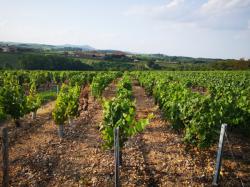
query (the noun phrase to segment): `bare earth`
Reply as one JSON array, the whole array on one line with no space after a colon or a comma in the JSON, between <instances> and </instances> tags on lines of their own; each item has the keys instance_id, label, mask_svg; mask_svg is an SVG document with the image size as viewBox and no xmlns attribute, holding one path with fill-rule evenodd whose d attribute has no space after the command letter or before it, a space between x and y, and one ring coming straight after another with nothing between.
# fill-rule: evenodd
<instances>
[{"instance_id":1,"label":"bare earth","mask_svg":"<svg viewBox=\"0 0 250 187\"><path fill-rule=\"evenodd\" d=\"M10 126L10 148L9 152L10 158L10 186L61 186L113 186L114 176L113 171L114 167L113 152L108 150L103 150L99 129L99 125L102 120L103 111L99 101L94 101L91 97L89 105L89 111L81 114L78 118L74 119L74 126L65 125L65 137L62 141L58 138L57 131L57 127L51 118L51 114L54 106L54 102L50 102L39 110L35 121L30 121L30 116L26 116L22 121L22 127L18 129L11 127L11 123L4 124ZM132 138L127 142L123 152L123 165L121 169L121 182L122 186L211 186L216 154L217 144L208 150L200 150L196 148L186 147L182 140L181 135L172 130L170 124L161 118L161 114L158 108L154 103L153 99L146 95L144 89L138 86L137 82L133 81L133 93L136 100L137 118L143 118L152 113L156 116L147 127L144 132ZM226 143L222 171L222 186L241 186L240 180L241 178L245 186L250 186L250 141L241 137L229 134L230 140L235 155L236 163L232 158L228 145ZM104 97L110 99L115 96L115 81L102 93ZM2 174L0 170L0 176L2 180Z\"/></svg>"}]
</instances>

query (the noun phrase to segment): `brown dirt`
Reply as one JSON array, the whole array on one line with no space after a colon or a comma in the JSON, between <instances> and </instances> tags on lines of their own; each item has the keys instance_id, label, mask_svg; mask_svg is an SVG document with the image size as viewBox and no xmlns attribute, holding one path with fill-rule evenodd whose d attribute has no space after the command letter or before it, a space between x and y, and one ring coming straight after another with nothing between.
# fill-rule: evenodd
<instances>
[{"instance_id":1,"label":"brown dirt","mask_svg":"<svg viewBox=\"0 0 250 187\"><path fill-rule=\"evenodd\" d=\"M1 125L0 130L5 127L8 127L10 142L10 144L15 144L18 139L21 138L26 138L24 137L30 134L28 133L34 133L42 127L45 123L46 122L52 118L51 113L54 107L55 102L53 101L51 101L42 106L37 112L37 118L34 120L31 119L31 114L29 114L25 115L21 120L20 118L21 127L17 128L15 126L13 121L11 120L6 121L5 123ZM0 138L2 138L2 134L1 133Z\"/></svg>"},{"instance_id":2,"label":"brown dirt","mask_svg":"<svg viewBox=\"0 0 250 187\"><path fill-rule=\"evenodd\" d=\"M19 130L12 126L9 134L11 141L9 153L10 157L10 186L89 186L93 185L102 186L109 186L112 184L113 166L112 152L103 150L101 146L101 140L99 134L99 124L102 120L102 109L99 103L91 98L89 105L89 111L83 113L76 119L74 119L74 126L65 125L65 138L62 140L59 139L57 133L57 127L51 119L51 114L53 107L49 109L46 107L40 110L37 115L37 120L33 122L34 128L30 125L25 125L31 122L25 118L22 121L22 126ZM114 90L115 86L113 82L104 92L103 95L107 95L109 98L114 96ZM40 117L46 120L44 121L39 121ZM12 131L18 131L18 133L12 133ZM5 124L6 126L10 124ZM13 134L18 134L14 136Z\"/></svg>"},{"instance_id":3,"label":"brown dirt","mask_svg":"<svg viewBox=\"0 0 250 187\"><path fill-rule=\"evenodd\" d=\"M140 139L139 146L142 150L143 155L146 167L146 171L148 171L150 178L147 184L151 186L211 186L214 170L217 145L205 150L201 150L194 148L186 147L182 140L182 135L172 130L169 123L162 119L160 111L154 104L153 98L146 96L144 89L138 86L133 86L134 94L136 99L137 115L141 117L145 117L150 113L155 113L155 118L145 130L144 132L139 135ZM221 186L241 186L240 179L242 180L245 186L250 186L250 140L228 132L232 146L232 150L235 155L235 162L229 150L229 144L225 143L224 155L223 159L222 168Z\"/></svg>"},{"instance_id":4,"label":"brown dirt","mask_svg":"<svg viewBox=\"0 0 250 187\"><path fill-rule=\"evenodd\" d=\"M196 92L202 94L203 95L208 94L208 89L204 87L198 86L191 86L190 88L192 92Z\"/></svg>"},{"instance_id":5,"label":"brown dirt","mask_svg":"<svg viewBox=\"0 0 250 187\"><path fill-rule=\"evenodd\" d=\"M113 171L114 167L113 151L102 150L102 143L99 130L99 125L102 120L103 111L99 102L90 98L89 106L89 110L83 113L73 121L74 126L65 125L65 136L63 140L59 139L57 133L57 126L53 124L51 117L51 113L54 103L48 103L47 107L40 109L37 115L38 119L34 122L24 119L23 124L30 123L30 125L23 125L18 131L17 135L13 136L9 151L10 157L10 186L61 186L113 186L114 175ZM135 81L133 84L133 92L136 100L137 118L145 117L150 113L154 113L155 117L147 127L144 132L132 138L127 142L123 151L123 165L121 169L121 182L122 186L210 186L212 179L216 151L216 145L208 150L201 151L194 148L186 148L182 141L181 135L173 131L168 123L162 119L161 114L157 106L154 105L153 99L146 95L143 88L139 87ZM250 152L250 141L230 136L238 165L231 158L227 148L226 147L222 171L223 175L222 180L222 186L239 186L240 184L235 175L238 174L243 180L245 186L249 186L250 182L250 170L249 166ZM118 82L112 82L104 92L103 96L110 99L115 96L115 84ZM239 153L244 152L244 155Z\"/></svg>"},{"instance_id":6,"label":"brown dirt","mask_svg":"<svg viewBox=\"0 0 250 187\"><path fill-rule=\"evenodd\" d=\"M106 87L102 95L103 95L104 98L110 100L108 99L113 99L111 98L115 97L116 93L116 85L119 81L120 80L122 79L120 78L119 78L115 80L107 87Z\"/></svg>"}]
</instances>

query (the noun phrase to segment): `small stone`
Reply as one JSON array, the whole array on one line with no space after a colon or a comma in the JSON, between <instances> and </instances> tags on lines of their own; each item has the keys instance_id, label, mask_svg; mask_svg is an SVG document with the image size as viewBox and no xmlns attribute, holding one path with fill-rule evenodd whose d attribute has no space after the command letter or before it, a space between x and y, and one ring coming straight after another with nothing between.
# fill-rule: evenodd
<instances>
[{"instance_id":1,"label":"small stone","mask_svg":"<svg viewBox=\"0 0 250 187\"><path fill-rule=\"evenodd\" d=\"M201 179L205 178L205 175L204 174L199 177Z\"/></svg>"},{"instance_id":2,"label":"small stone","mask_svg":"<svg viewBox=\"0 0 250 187\"><path fill-rule=\"evenodd\" d=\"M92 183L95 184L97 183L97 178L95 177L94 176L91 180Z\"/></svg>"}]
</instances>

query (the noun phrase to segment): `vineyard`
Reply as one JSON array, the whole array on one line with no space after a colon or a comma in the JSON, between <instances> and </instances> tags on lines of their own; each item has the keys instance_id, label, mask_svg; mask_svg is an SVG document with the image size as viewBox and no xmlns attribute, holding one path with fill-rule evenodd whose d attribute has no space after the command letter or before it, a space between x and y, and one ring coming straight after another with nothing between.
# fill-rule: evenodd
<instances>
[{"instance_id":1,"label":"vineyard","mask_svg":"<svg viewBox=\"0 0 250 187\"><path fill-rule=\"evenodd\" d=\"M219 183L223 186L250 186L250 71L184 71L180 72L159 71L105 72L45 71L0 71L0 129L8 128L9 150L9 186L114 186L114 129L119 127L120 167L120 186L211 186L215 167L217 147L221 125L225 122L228 126ZM0 178L4 177L1 169Z\"/></svg>"}]
</instances>

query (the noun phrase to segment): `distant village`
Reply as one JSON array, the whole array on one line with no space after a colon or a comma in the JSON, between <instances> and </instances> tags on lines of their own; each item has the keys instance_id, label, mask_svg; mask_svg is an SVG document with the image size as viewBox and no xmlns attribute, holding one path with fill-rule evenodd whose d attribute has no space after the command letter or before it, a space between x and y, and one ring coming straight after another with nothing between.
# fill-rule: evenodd
<instances>
[{"instance_id":1,"label":"distant village","mask_svg":"<svg viewBox=\"0 0 250 187\"><path fill-rule=\"evenodd\" d=\"M20 47L13 45L8 45L8 44L6 45L0 44L0 52L7 53L11 53L26 52L31 52L35 50L31 48L26 48Z\"/></svg>"},{"instance_id":2,"label":"distant village","mask_svg":"<svg viewBox=\"0 0 250 187\"><path fill-rule=\"evenodd\" d=\"M5 52L6 53L13 52L17 52L17 48L15 46L11 46L5 45L7 46L0 46L0 52Z\"/></svg>"}]
</instances>

